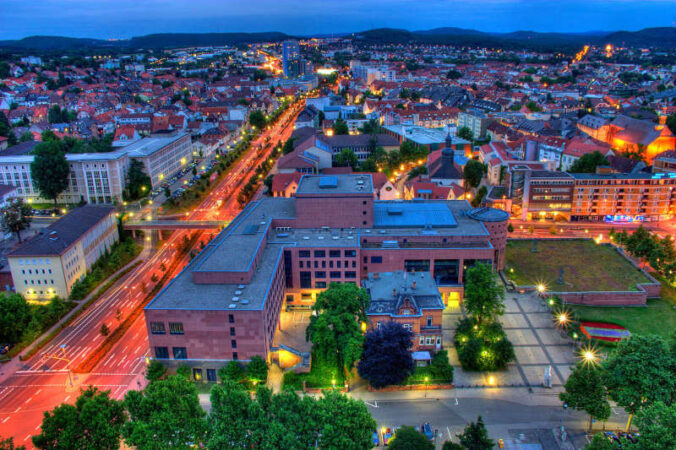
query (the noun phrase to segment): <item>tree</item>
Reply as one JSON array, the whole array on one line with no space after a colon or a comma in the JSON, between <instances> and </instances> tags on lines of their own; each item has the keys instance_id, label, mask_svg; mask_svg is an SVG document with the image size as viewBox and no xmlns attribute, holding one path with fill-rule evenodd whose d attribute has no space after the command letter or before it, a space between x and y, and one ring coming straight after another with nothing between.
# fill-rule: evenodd
<instances>
[{"instance_id":1,"label":"tree","mask_svg":"<svg viewBox=\"0 0 676 450\"><path fill-rule=\"evenodd\" d=\"M462 72L452 69L447 72L446 76L448 79L455 80L461 78L462 78L463 75Z\"/></svg>"},{"instance_id":2,"label":"tree","mask_svg":"<svg viewBox=\"0 0 676 450\"><path fill-rule=\"evenodd\" d=\"M40 449L86 449L90 448L103 449L118 449L120 445L120 436L125 417L123 405L119 402L109 397L109 391L101 391L91 386L81 392L74 405L66 404L59 405L52 411L45 411L40 434L31 437L34 446Z\"/></svg>"},{"instance_id":3,"label":"tree","mask_svg":"<svg viewBox=\"0 0 676 450\"><path fill-rule=\"evenodd\" d=\"M464 450L463 446L457 443L455 443L451 441L445 441L442 446L442 450Z\"/></svg>"},{"instance_id":4,"label":"tree","mask_svg":"<svg viewBox=\"0 0 676 450\"><path fill-rule=\"evenodd\" d=\"M671 114L667 117L666 124L667 126L673 134L676 134L676 112Z\"/></svg>"},{"instance_id":5,"label":"tree","mask_svg":"<svg viewBox=\"0 0 676 450\"><path fill-rule=\"evenodd\" d=\"M12 437L5 439L0 436L0 450L25 450L25 446L16 446L14 443L13 437Z\"/></svg>"},{"instance_id":6,"label":"tree","mask_svg":"<svg viewBox=\"0 0 676 450\"><path fill-rule=\"evenodd\" d=\"M285 141L285 142L282 148L282 153L285 155L292 152L294 149L293 141L294 143L295 138L290 138Z\"/></svg>"},{"instance_id":7,"label":"tree","mask_svg":"<svg viewBox=\"0 0 676 450\"><path fill-rule=\"evenodd\" d=\"M474 267L469 268L466 273L465 286L465 297L463 303L464 307L469 314L481 325L483 321L492 320L495 316L504 314L504 305L503 301L504 293L504 289L501 285L497 283L490 266L478 262Z\"/></svg>"},{"instance_id":8,"label":"tree","mask_svg":"<svg viewBox=\"0 0 676 450\"><path fill-rule=\"evenodd\" d=\"M403 426L397 430L393 438L388 444L388 448L391 450L434 450L435 446L425 435L414 428L410 426Z\"/></svg>"},{"instance_id":9,"label":"tree","mask_svg":"<svg viewBox=\"0 0 676 450\"><path fill-rule=\"evenodd\" d=\"M368 321L365 312L370 302L369 295L366 290L351 283L340 284L336 283L331 283L328 289L319 295L313 307L315 314L310 317L310 322L306 331L306 339L313 344L313 355L322 361L336 368L350 370L361 355L363 337L360 324Z\"/></svg>"},{"instance_id":10,"label":"tree","mask_svg":"<svg viewBox=\"0 0 676 450\"><path fill-rule=\"evenodd\" d=\"M31 220L32 209L29 205L25 204L22 198L15 198L6 206L0 210L0 222L3 232L15 234L20 244L22 242L21 233L24 230L30 227Z\"/></svg>"},{"instance_id":11,"label":"tree","mask_svg":"<svg viewBox=\"0 0 676 450\"><path fill-rule=\"evenodd\" d=\"M190 381L191 377L191 370L189 366L185 364L181 364L177 367L176 374L176 375Z\"/></svg>"},{"instance_id":12,"label":"tree","mask_svg":"<svg viewBox=\"0 0 676 450\"><path fill-rule=\"evenodd\" d=\"M585 154L574 162L569 169L569 173L595 173L597 166L609 165L608 161L604 155L598 151L593 151L595 152Z\"/></svg>"},{"instance_id":13,"label":"tree","mask_svg":"<svg viewBox=\"0 0 676 450\"><path fill-rule=\"evenodd\" d=\"M510 233L514 232L514 227L511 222L509 223L508 224L507 231Z\"/></svg>"},{"instance_id":14,"label":"tree","mask_svg":"<svg viewBox=\"0 0 676 450\"><path fill-rule=\"evenodd\" d=\"M193 383L179 376L170 376L165 379L152 382L142 391L131 390L125 395L124 404L129 414L129 419L124 425L122 433L128 446L135 446L139 449L176 448L187 448L202 443L206 431L205 412L201 409L196 389Z\"/></svg>"},{"instance_id":15,"label":"tree","mask_svg":"<svg viewBox=\"0 0 676 450\"><path fill-rule=\"evenodd\" d=\"M350 449L372 448L372 432L377 426L376 422L372 417L363 401L354 399L335 391L325 391L323 396L317 400L317 416L320 423L318 444L319 448Z\"/></svg>"},{"instance_id":16,"label":"tree","mask_svg":"<svg viewBox=\"0 0 676 450\"><path fill-rule=\"evenodd\" d=\"M56 207L58 195L68 187L69 181L70 167L65 155L58 141L52 140L48 140L37 145L33 151L34 159L30 166L31 176L36 187L42 197L48 199L53 199Z\"/></svg>"},{"instance_id":17,"label":"tree","mask_svg":"<svg viewBox=\"0 0 676 450\"><path fill-rule=\"evenodd\" d=\"M610 416L611 410L607 397L606 390L602 380L600 368L593 364L579 363L572 372L564 385L565 391L559 394L559 398L569 406L575 409L585 411L589 416L589 431L591 431L592 425L592 419L603 421L607 420Z\"/></svg>"},{"instance_id":18,"label":"tree","mask_svg":"<svg viewBox=\"0 0 676 450\"><path fill-rule=\"evenodd\" d=\"M592 438L590 443L585 446L585 450L615 450L618 448L614 444L610 442L604 434L605 433L596 433Z\"/></svg>"},{"instance_id":19,"label":"tree","mask_svg":"<svg viewBox=\"0 0 676 450\"><path fill-rule=\"evenodd\" d=\"M476 207L480 206L483 200L487 194L487 189L485 186L481 186L477 191L475 195L471 200L470 204L474 207Z\"/></svg>"},{"instance_id":20,"label":"tree","mask_svg":"<svg viewBox=\"0 0 676 450\"><path fill-rule=\"evenodd\" d=\"M412 341L413 335L398 322L388 321L383 326L369 330L365 336L362 355L357 367L359 375L367 380L373 387L378 388L400 383L413 373L414 363L410 351L413 345Z\"/></svg>"},{"instance_id":21,"label":"tree","mask_svg":"<svg viewBox=\"0 0 676 450\"><path fill-rule=\"evenodd\" d=\"M15 343L19 342L24 331L30 322L32 317L30 307L24 298L20 294L12 293L2 293L0 296L0 341L7 343Z\"/></svg>"},{"instance_id":22,"label":"tree","mask_svg":"<svg viewBox=\"0 0 676 450\"><path fill-rule=\"evenodd\" d=\"M335 156L335 166L340 167L350 167L354 169L358 166L358 159L353 150L347 148L343 148L339 154Z\"/></svg>"},{"instance_id":23,"label":"tree","mask_svg":"<svg viewBox=\"0 0 676 450\"><path fill-rule=\"evenodd\" d=\"M251 358L249 363L246 368L246 375L249 380L255 381L262 384L266 383L269 369L267 363L262 357L256 355Z\"/></svg>"},{"instance_id":24,"label":"tree","mask_svg":"<svg viewBox=\"0 0 676 450\"><path fill-rule=\"evenodd\" d=\"M169 199L171 196L171 190L169 186L165 186L164 189L164 194L165 198Z\"/></svg>"},{"instance_id":25,"label":"tree","mask_svg":"<svg viewBox=\"0 0 676 450\"><path fill-rule=\"evenodd\" d=\"M484 165L480 162L474 159L470 159L465 166L463 170L463 175L465 182L465 188L469 189L478 187L483 177L484 173Z\"/></svg>"},{"instance_id":26,"label":"tree","mask_svg":"<svg viewBox=\"0 0 676 450\"><path fill-rule=\"evenodd\" d=\"M0 64L0 79L4 79L9 77L10 75L10 66L8 62L6 61L1 61Z\"/></svg>"},{"instance_id":27,"label":"tree","mask_svg":"<svg viewBox=\"0 0 676 450\"><path fill-rule=\"evenodd\" d=\"M237 361L232 360L228 362L225 366L218 370L218 376L223 380L237 381L238 382L244 378L245 372L241 364Z\"/></svg>"},{"instance_id":28,"label":"tree","mask_svg":"<svg viewBox=\"0 0 676 450\"><path fill-rule=\"evenodd\" d=\"M140 161L134 158L132 158L129 165L126 182L125 193L127 200L133 201L142 198L150 192L151 182L150 177L146 174L144 164Z\"/></svg>"},{"instance_id":29,"label":"tree","mask_svg":"<svg viewBox=\"0 0 676 450\"><path fill-rule=\"evenodd\" d=\"M494 441L490 439L481 416L478 416L477 422L472 422L466 426L462 434L457 435L460 441L460 444L468 450L491 450L495 445Z\"/></svg>"},{"instance_id":30,"label":"tree","mask_svg":"<svg viewBox=\"0 0 676 450\"><path fill-rule=\"evenodd\" d=\"M152 382L156 381L162 378L166 375L167 371L166 367L163 364L156 360L152 360L148 366L146 370L146 379Z\"/></svg>"},{"instance_id":31,"label":"tree","mask_svg":"<svg viewBox=\"0 0 676 450\"><path fill-rule=\"evenodd\" d=\"M337 135L347 135L349 131L348 128L347 124L345 121L341 119L337 119L334 123L333 128L334 134Z\"/></svg>"},{"instance_id":32,"label":"tree","mask_svg":"<svg viewBox=\"0 0 676 450\"><path fill-rule=\"evenodd\" d=\"M534 113L537 112L541 112L542 110L538 104L534 101L530 100L532 101L528 101L525 106L532 112Z\"/></svg>"},{"instance_id":33,"label":"tree","mask_svg":"<svg viewBox=\"0 0 676 450\"><path fill-rule=\"evenodd\" d=\"M676 441L676 403L668 405L662 402L658 402L641 410L636 416L636 425L640 434L640 439L637 447L641 449L657 450L671 448Z\"/></svg>"},{"instance_id":34,"label":"tree","mask_svg":"<svg viewBox=\"0 0 676 450\"><path fill-rule=\"evenodd\" d=\"M211 401L211 410L208 420L207 449L221 449L252 448L255 438L249 431L257 431L252 428L257 418L263 416L263 412L254 402L246 391L238 384L226 379L222 385L213 386L210 397Z\"/></svg>"},{"instance_id":35,"label":"tree","mask_svg":"<svg viewBox=\"0 0 676 450\"><path fill-rule=\"evenodd\" d=\"M457 130L456 135L461 138L468 141L472 142L474 138L473 132L472 131L469 127L463 126Z\"/></svg>"},{"instance_id":36,"label":"tree","mask_svg":"<svg viewBox=\"0 0 676 450\"><path fill-rule=\"evenodd\" d=\"M628 339L620 341L615 350L603 364L603 378L611 399L630 413L627 429L631 426L631 417L643 408L660 401L670 404L676 393L676 363L673 355L664 339L657 336L648 336L636 335Z\"/></svg>"},{"instance_id":37,"label":"tree","mask_svg":"<svg viewBox=\"0 0 676 450\"><path fill-rule=\"evenodd\" d=\"M19 142L25 142L32 141L34 140L33 135L31 132L25 131L27 132L23 132L19 138Z\"/></svg>"},{"instance_id":38,"label":"tree","mask_svg":"<svg viewBox=\"0 0 676 450\"><path fill-rule=\"evenodd\" d=\"M110 330L106 324L104 323L103 323L100 328L99 333L104 337L108 336L110 334Z\"/></svg>"},{"instance_id":39,"label":"tree","mask_svg":"<svg viewBox=\"0 0 676 450\"><path fill-rule=\"evenodd\" d=\"M262 129L264 128L266 124L266 120L265 116L263 112L259 110L255 110L250 113L249 118L249 122L252 126L258 128L258 129Z\"/></svg>"}]
</instances>

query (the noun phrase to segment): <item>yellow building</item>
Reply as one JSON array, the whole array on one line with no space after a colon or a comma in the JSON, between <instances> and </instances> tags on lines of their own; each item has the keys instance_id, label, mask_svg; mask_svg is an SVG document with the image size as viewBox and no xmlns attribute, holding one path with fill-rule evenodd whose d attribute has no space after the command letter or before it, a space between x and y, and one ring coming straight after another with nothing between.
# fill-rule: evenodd
<instances>
[{"instance_id":1,"label":"yellow building","mask_svg":"<svg viewBox=\"0 0 676 450\"><path fill-rule=\"evenodd\" d=\"M83 206L73 210L9 253L7 257L16 292L22 295L29 301L44 301L56 296L67 298L74 283L85 276L95 261L119 239L114 208L106 206Z\"/></svg>"}]
</instances>

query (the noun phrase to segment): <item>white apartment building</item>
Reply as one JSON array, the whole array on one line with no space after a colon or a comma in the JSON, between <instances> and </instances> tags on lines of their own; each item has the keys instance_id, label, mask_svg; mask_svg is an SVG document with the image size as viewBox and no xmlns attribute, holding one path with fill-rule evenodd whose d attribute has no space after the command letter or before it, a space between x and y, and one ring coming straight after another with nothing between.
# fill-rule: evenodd
<instances>
[{"instance_id":1,"label":"white apartment building","mask_svg":"<svg viewBox=\"0 0 676 450\"><path fill-rule=\"evenodd\" d=\"M165 177L170 177L193 159L193 148L190 135L186 133L175 133L158 135L142 139L122 148L106 153L93 153L67 154L66 158L70 165L70 181L68 187L58 200L67 203L77 203L83 200L91 204L108 204L122 201L122 194L125 188L127 171L131 160L136 159L143 163L146 173L150 176L152 187L158 186ZM0 152L0 183L11 185L17 188L17 195L29 202L38 201L52 201L41 198L31 179L30 165L33 160L31 152L36 143L32 142L25 142Z\"/></svg>"},{"instance_id":2,"label":"white apartment building","mask_svg":"<svg viewBox=\"0 0 676 450\"><path fill-rule=\"evenodd\" d=\"M20 294L29 301L46 301L56 296L67 298L74 283L83 278L97 259L119 239L114 207L105 206L82 206L73 210L9 253L7 258L16 292Z\"/></svg>"}]
</instances>

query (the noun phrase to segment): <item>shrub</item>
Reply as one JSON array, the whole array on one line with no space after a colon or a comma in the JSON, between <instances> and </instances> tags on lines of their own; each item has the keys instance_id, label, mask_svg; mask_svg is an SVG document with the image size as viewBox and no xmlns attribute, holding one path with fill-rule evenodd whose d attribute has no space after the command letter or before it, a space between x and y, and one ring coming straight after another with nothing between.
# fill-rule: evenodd
<instances>
[{"instance_id":1,"label":"shrub","mask_svg":"<svg viewBox=\"0 0 676 450\"><path fill-rule=\"evenodd\" d=\"M225 380L240 381L244 378L245 372L241 364L237 361L232 360L228 362L225 366L218 370L218 375L221 380Z\"/></svg>"},{"instance_id":2,"label":"shrub","mask_svg":"<svg viewBox=\"0 0 676 450\"><path fill-rule=\"evenodd\" d=\"M252 381L254 380L258 382L263 384L267 381L268 371L268 366L265 360L257 355L252 357L246 369L246 375L248 379Z\"/></svg>"},{"instance_id":3,"label":"shrub","mask_svg":"<svg viewBox=\"0 0 676 450\"><path fill-rule=\"evenodd\" d=\"M454 370L450 364L448 358L448 354L446 350L439 350L434 356L431 362L430 369L434 380L453 382Z\"/></svg>"},{"instance_id":4,"label":"shrub","mask_svg":"<svg viewBox=\"0 0 676 450\"><path fill-rule=\"evenodd\" d=\"M158 380L162 378L166 375L167 371L164 365L156 360L152 360L148 366L146 370L146 379L152 382Z\"/></svg>"},{"instance_id":5,"label":"shrub","mask_svg":"<svg viewBox=\"0 0 676 450\"><path fill-rule=\"evenodd\" d=\"M465 370L484 371L503 370L515 357L513 347L507 338L502 326L497 322L488 322L481 324L470 318L464 318L459 322L454 339L461 365Z\"/></svg>"}]
</instances>

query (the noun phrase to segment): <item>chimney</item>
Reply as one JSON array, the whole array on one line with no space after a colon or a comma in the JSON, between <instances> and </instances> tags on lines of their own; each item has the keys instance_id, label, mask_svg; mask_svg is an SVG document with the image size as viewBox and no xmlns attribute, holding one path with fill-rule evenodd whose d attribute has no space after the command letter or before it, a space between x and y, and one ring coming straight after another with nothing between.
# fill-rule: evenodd
<instances>
[{"instance_id":1,"label":"chimney","mask_svg":"<svg viewBox=\"0 0 676 450\"><path fill-rule=\"evenodd\" d=\"M393 296L396 297L397 293L396 288L393 288Z\"/></svg>"},{"instance_id":2,"label":"chimney","mask_svg":"<svg viewBox=\"0 0 676 450\"><path fill-rule=\"evenodd\" d=\"M415 290L416 288L416 283L415 279L412 283L412 289Z\"/></svg>"},{"instance_id":3,"label":"chimney","mask_svg":"<svg viewBox=\"0 0 676 450\"><path fill-rule=\"evenodd\" d=\"M379 273L377 272L375 273L373 273L373 278L374 280L378 280L379 278Z\"/></svg>"}]
</instances>

